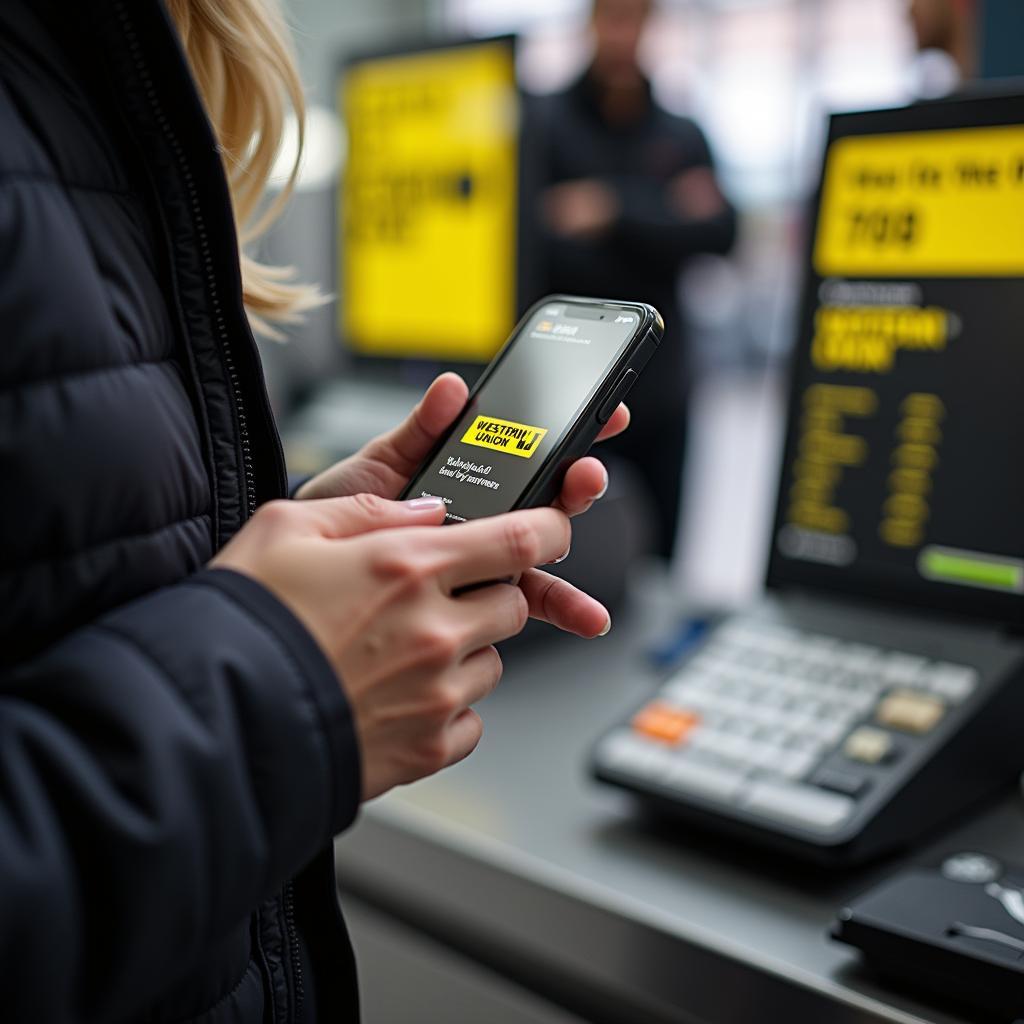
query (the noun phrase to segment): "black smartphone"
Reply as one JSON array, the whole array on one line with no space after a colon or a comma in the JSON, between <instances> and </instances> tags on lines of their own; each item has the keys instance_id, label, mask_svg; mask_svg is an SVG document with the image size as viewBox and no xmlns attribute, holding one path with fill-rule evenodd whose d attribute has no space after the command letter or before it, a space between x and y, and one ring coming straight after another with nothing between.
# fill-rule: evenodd
<instances>
[{"instance_id":1,"label":"black smartphone","mask_svg":"<svg viewBox=\"0 0 1024 1024\"><path fill-rule=\"evenodd\" d=\"M413 475L401 497L436 496L445 500L447 523L462 522L522 508L550 504L559 493L567 467L587 452L604 424L628 392L659 344L665 327L660 313L648 304L555 295L534 304L479 379L458 419Z\"/></svg>"}]
</instances>

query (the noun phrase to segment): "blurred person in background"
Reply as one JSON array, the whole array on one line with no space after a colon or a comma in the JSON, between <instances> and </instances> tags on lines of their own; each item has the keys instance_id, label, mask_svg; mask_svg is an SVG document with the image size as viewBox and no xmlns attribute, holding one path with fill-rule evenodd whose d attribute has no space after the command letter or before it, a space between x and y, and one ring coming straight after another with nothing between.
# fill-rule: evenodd
<instances>
[{"instance_id":1,"label":"blurred person in background","mask_svg":"<svg viewBox=\"0 0 1024 1024\"><path fill-rule=\"evenodd\" d=\"M977 67L977 0L909 0L909 16L919 51L938 50L952 58L961 81L974 77Z\"/></svg>"},{"instance_id":2,"label":"blurred person in background","mask_svg":"<svg viewBox=\"0 0 1024 1024\"><path fill-rule=\"evenodd\" d=\"M608 631L611 620L597 601L532 566L564 556L570 541L569 515L584 510L607 484L602 464L588 457L570 467L558 507L527 510L442 530L442 501L391 501L466 401L466 384L452 373L439 377L404 423L290 494L251 328L291 321L319 297L241 250L268 224L260 206L290 101L303 124L302 94L281 17L271 0L4 0L0 16L0 639L0 1018L27 1024L106 1024L136 1021L217 1024L331 1024L358 1020L354 964L337 903L330 839L353 823L361 802L454 763L474 750L483 726L472 706L495 687L502 669L494 643L519 632L530 614L589 638ZM620 407L605 432L623 428L629 415Z\"/></svg>"},{"instance_id":3,"label":"blurred person in background","mask_svg":"<svg viewBox=\"0 0 1024 1024\"><path fill-rule=\"evenodd\" d=\"M653 0L594 0L590 22L594 46L592 60L583 75L566 92L540 100L536 107L541 144L540 253L541 293L557 292L646 301L658 308L666 322L666 333L657 353L631 395L632 420L630 433L608 447L637 466L655 501L657 520L656 551L668 560L672 554L677 530L685 450L689 380L683 316L677 297L678 274L689 257L699 253L728 253L736 234L736 215L716 182L710 150L701 129L691 120L671 115L658 106L639 62L639 47L654 10Z\"/></svg>"}]
</instances>

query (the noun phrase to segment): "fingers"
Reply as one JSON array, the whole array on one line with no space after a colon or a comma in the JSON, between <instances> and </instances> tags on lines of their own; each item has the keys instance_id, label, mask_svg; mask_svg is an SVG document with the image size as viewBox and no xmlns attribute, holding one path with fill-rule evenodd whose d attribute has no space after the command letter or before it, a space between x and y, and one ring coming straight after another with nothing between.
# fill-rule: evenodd
<instances>
[{"instance_id":1,"label":"fingers","mask_svg":"<svg viewBox=\"0 0 1024 1024\"><path fill-rule=\"evenodd\" d=\"M578 515L588 510L594 501L603 496L608 487L608 477L606 469L597 459L588 456L578 460L568 470L559 496L553 504L570 516ZM597 441L606 440L623 432L630 424L630 412L625 404L621 402L598 436Z\"/></svg>"},{"instance_id":2,"label":"fingers","mask_svg":"<svg viewBox=\"0 0 1024 1024\"><path fill-rule=\"evenodd\" d=\"M563 580L537 569L531 569L523 573L519 586L526 598L530 616L547 622L565 631L587 638L603 635L611 628L611 618L604 606L582 591Z\"/></svg>"},{"instance_id":3,"label":"fingers","mask_svg":"<svg viewBox=\"0 0 1024 1024\"><path fill-rule=\"evenodd\" d=\"M578 460L570 466L565 476L559 496L554 504L571 517L583 513L607 491L608 477L606 469L598 459L588 456Z\"/></svg>"},{"instance_id":4,"label":"fingers","mask_svg":"<svg viewBox=\"0 0 1024 1024\"><path fill-rule=\"evenodd\" d=\"M465 708L453 721L449 726L447 732L447 740L449 747L448 767L466 758L475 750L481 739L483 730L483 724L479 715L470 708Z\"/></svg>"},{"instance_id":5,"label":"fingers","mask_svg":"<svg viewBox=\"0 0 1024 1024\"><path fill-rule=\"evenodd\" d=\"M550 562L564 554L570 544L571 528L568 519L563 512L554 508L537 508L508 513L462 524L445 529L432 539L434 548L443 558L442 583L449 591L472 584L510 578L533 566Z\"/></svg>"},{"instance_id":6,"label":"fingers","mask_svg":"<svg viewBox=\"0 0 1024 1024\"><path fill-rule=\"evenodd\" d=\"M501 678L503 666L499 653L493 646L489 645L475 652L465 659L451 675L452 683L459 691L461 711L489 696L497 686Z\"/></svg>"},{"instance_id":7,"label":"fingers","mask_svg":"<svg viewBox=\"0 0 1024 1024\"><path fill-rule=\"evenodd\" d=\"M465 404L469 391L465 383L456 373L447 372L435 379L422 398L403 423L370 444L368 453L372 458L379 459L407 478L425 457L438 439L457 417Z\"/></svg>"},{"instance_id":8,"label":"fingers","mask_svg":"<svg viewBox=\"0 0 1024 1024\"><path fill-rule=\"evenodd\" d=\"M529 618L529 610L525 596L518 586L505 583L498 583L461 594L452 600L459 605L455 616L463 628L461 651L473 651L509 638L520 633Z\"/></svg>"},{"instance_id":9,"label":"fingers","mask_svg":"<svg viewBox=\"0 0 1024 1024\"><path fill-rule=\"evenodd\" d=\"M444 502L439 498L417 498L401 502L384 499L372 494L361 494L349 497L280 503L290 507L282 511L282 515L302 516L304 525L327 538L337 539L388 528L440 525L444 519Z\"/></svg>"},{"instance_id":10,"label":"fingers","mask_svg":"<svg viewBox=\"0 0 1024 1024\"><path fill-rule=\"evenodd\" d=\"M598 434L596 441L602 441L618 435L628 428L631 420L631 414L629 408L624 403L620 403L618 407Z\"/></svg>"}]
</instances>

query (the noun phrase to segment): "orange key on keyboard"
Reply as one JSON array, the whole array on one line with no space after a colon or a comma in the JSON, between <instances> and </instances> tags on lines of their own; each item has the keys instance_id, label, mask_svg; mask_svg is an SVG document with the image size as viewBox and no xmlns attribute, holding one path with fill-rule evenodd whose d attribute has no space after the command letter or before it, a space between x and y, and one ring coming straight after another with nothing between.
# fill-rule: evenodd
<instances>
[{"instance_id":1,"label":"orange key on keyboard","mask_svg":"<svg viewBox=\"0 0 1024 1024\"><path fill-rule=\"evenodd\" d=\"M653 701L640 710L632 720L633 729L649 738L672 744L680 744L699 720L697 715L693 712L678 708L660 701Z\"/></svg>"}]
</instances>

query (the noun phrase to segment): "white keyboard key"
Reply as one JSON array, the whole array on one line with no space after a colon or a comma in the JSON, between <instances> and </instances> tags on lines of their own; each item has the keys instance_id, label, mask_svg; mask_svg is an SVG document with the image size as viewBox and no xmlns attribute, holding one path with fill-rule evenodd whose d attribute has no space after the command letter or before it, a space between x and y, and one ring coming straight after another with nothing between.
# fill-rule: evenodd
<instances>
[{"instance_id":1,"label":"white keyboard key","mask_svg":"<svg viewBox=\"0 0 1024 1024\"><path fill-rule=\"evenodd\" d=\"M888 655L881 665L881 675L889 683L905 685L912 685L920 678L927 664L927 659L920 657L898 652L893 652Z\"/></svg>"},{"instance_id":2,"label":"white keyboard key","mask_svg":"<svg viewBox=\"0 0 1024 1024\"><path fill-rule=\"evenodd\" d=\"M796 780L804 778L818 761L820 755L811 751L787 751L779 761L775 768L780 774L791 780Z\"/></svg>"},{"instance_id":3,"label":"white keyboard key","mask_svg":"<svg viewBox=\"0 0 1024 1024\"><path fill-rule=\"evenodd\" d=\"M720 627L714 635L714 641L720 639L733 645L745 647L760 646L765 634L765 629L746 620L733 620Z\"/></svg>"},{"instance_id":4,"label":"white keyboard key","mask_svg":"<svg viewBox=\"0 0 1024 1024\"><path fill-rule=\"evenodd\" d=\"M806 713L802 711L792 711L785 714L784 718L788 726L792 731L803 734L817 735L819 722L815 716Z\"/></svg>"},{"instance_id":5,"label":"white keyboard key","mask_svg":"<svg viewBox=\"0 0 1024 1024\"><path fill-rule=\"evenodd\" d=\"M648 778L663 778L671 764L673 755L669 748L641 737L631 730L623 729L609 735L600 746L597 757L599 762L607 768L625 771Z\"/></svg>"},{"instance_id":6,"label":"white keyboard key","mask_svg":"<svg viewBox=\"0 0 1024 1024\"><path fill-rule=\"evenodd\" d=\"M844 696L849 700L860 699L866 695L873 698L878 696L885 689L887 684L880 678L870 678L860 675L850 675L845 676L841 683L836 686L835 692Z\"/></svg>"},{"instance_id":7,"label":"white keyboard key","mask_svg":"<svg viewBox=\"0 0 1024 1024\"><path fill-rule=\"evenodd\" d=\"M765 638L762 649L779 658L788 659L793 657L802 647L802 641L797 634L783 633L772 633Z\"/></svg>"},{"instance_id":8,"label":"white keyboard key","mask_svg":"<svg viewBox=\"0 0 1024 1024\"><path fill-rule=\"evenodd\" d=\"M662 780L667 785L682 792L708 797L713 799L731 801L737 796L745 780L745 772L741 769L729 766L711 764L695 759L684 757L675 757Z\"/></svg>"},{"instance_id":9,"label":"white keyboard key","mask_svg":"<svg viewBox=\"0 0 1024 1024\"><path fill-rule=\"evenodd\" d=\"M979 674L974 668L940 661L926 675L926 683L931 691L944 698L951 703L960 703L967 699L976 689L979 681Z\"/></svg>"},{"instance_id":10,"label":"white keyboard key","mask_svg":"<svg viewBox=\"0 0 1024 1024\"><path fill-rule=\"evenodd\" d=\"M706 706L710 702L714 700L714 696L705 688L688 681L681 681L668 684L661 689L658 696L680 706L692 706L696 709Z\"/></svg>"},{"instance_id":11,"label":"white keyboard key","mask_svg":"<svg viewBox=\"0 0 1024 1024\"><path fill-rule=\"evenodd\" d=\"M736 714L745 714L759 726L763 728L787 728L791 717L791 713L780 708L775 708L762 703L748 705L742 711L736 710Z\"/></svg>"},{"instance_id":12,"label":"white keyboard key","mask_svg":"<svg viewBox=\"0 0 1024 1024\"><path fill-rule=\"evenodd\" d=\"M803 784L768 780L757 780L751 784L741 800L744 807L767 816L802 826L823 831L833 829L849 817L855 808L855 802L850 798L841 794L829 793Z\"/></svg>"},{"instance_id":13,"label":"white keyboard key","mask_svg":"<svg viewBox=\"0 0 1024 1024\"><path fill-rule=\"evenodd\" d=\"M744 763L753 763L753 757L755 746L749 738L735 735L729 733L725 733L720 736L717 746L717 752L728 759Z\"/></svg>"},{"instance_id":14,"label":"white keyboard key","mask_svg":"<svg viewBox=\"0 0 1024 1024\"><path fill-rule=\"evenodd\" d=\"M834 638L818 635L807 637L803 645L802 656L808 661L816 665L834 665L839 642Z\"/></svg>"},{"instance_id":15,"label":"white keyboard key","mask_svg":"<svg viewBox=\"0 0 1024 1024\"><path fill-rule=\"evenodd\" d=\"M847 704L853 714L859 717L865 714L874 707L878 699L878 694L873 691L857 691L850 694L847 699Z\"/></svg>"},{"instance_id":16,"label":"white keyboard key","mask_svg":"<svg viewBox=\"0 0 1024 1024\"><path fill-rule=\"evenodd\" d=\"M656 742L640 740L645 749L638 749L634 755L633 771L652 779L663 779L671 765L673 758L673 753L671 749Z\"/></svg>"},{"instance_id":17,"label":"white keyboard key","mask_svg":"<svg viewBox=\"0 0 1024 1024\"><path fill-rule=\"evenodd\" d=\"M754 766L768 772L779 772L782 766L791 755L791 753L775 745L762 742L759 742L753 745L749 753L749 761Z\"/></svg>"},{"instance_id":18,"label":"white keyboard key","mask_svg":"<svg viewBox=\"0 0 1024 1024\"><path fill-rule=\"evenodd\" d=\"M765 688L765 690L757 694L757 702L759 707L771 709L780 709L788 706L794 698L790 692L781 687Z\"/></svg>"},{"instance_id":19,"label":"white keyboard key","mask_svg":"<svg viewBox=\"0 0 1024 1024\"><path fill-rule=\"evenodd\" d=\"M709 728L703 724L693 729L687 738L687 750L710 753L717 753L716 747L718 739L721 734L714 728Z\"/></svg>"},{"instance_id":20,"label":"white keyboard key","mask_svg":"<svg viewBox=\"0 0 1024 1024\"><path fill-rule=\"evenodd\" d=\"M793 733L788 745L793 751L809 752L816 756L820 756L828 746L816 732L814 733Z\"/></svg>"},{"instance_id":21,"label":"white keyboard key","mask_svg":"<svg viewBox=\"0 0 1024 1024\"><path fill-rule=\"evenodd\" d=\"M829 745L833 745L837 743L846 735L850 728L850 722L840 719L822 720L818 727L818 732L822 740Z\"/></svg>"},{"instance_id":22,"label":"white keyboard key","mask_svg":"<svg viewBox=\"0 0 1024 1024\"><path fill-rule=\"evenodd\" d=\"M851 643L842 645L836 653L837 663L850 672L870 672L876 670L882 651L876 647L864 644Z\"/></svg>"},{"instance_id":23,"label":"white keyboard key","mask_svg":"<svg viewBox=\"0 0 1024 1024\"><path fill-rule=\"evenodd\" d=\"M749 718L730 718L723 721L720 726L721 731L737 736L749 739L757 732L760 726Z\"/></svg>"},{"instance_id":24,"label":"white keyboard key","mask_svg":"<svg viewBox=\"0 0 1024 1024\"><path fill-rule=\"evenodd\" d=\"M598 748L596 758L602 766L612 769L631 768L635 762L642 742L630 729L620 729L606 736Z\"/></svg>"}]
</instances>

